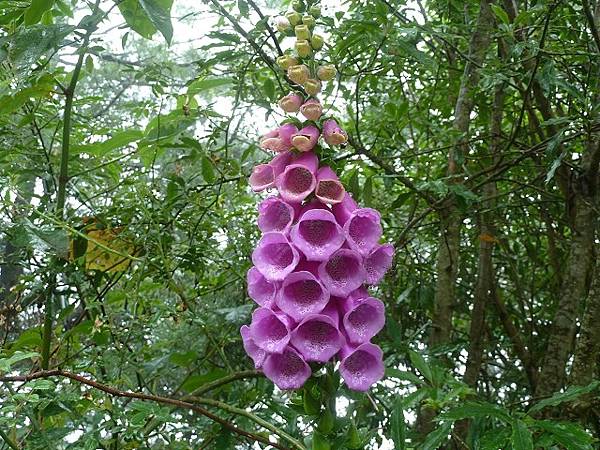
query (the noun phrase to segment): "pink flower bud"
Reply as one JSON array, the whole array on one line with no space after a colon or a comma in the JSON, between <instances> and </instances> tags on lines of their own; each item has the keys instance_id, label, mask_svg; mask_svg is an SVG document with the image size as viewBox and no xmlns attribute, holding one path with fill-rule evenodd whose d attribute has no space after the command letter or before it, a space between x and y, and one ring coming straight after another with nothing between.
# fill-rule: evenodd
<instances>
[{"instance_id":1,"label":"pink flower bud","mask_svg":"<svg viewBox=\"0 0 600 450\"><path fill-rule=\"evenodd\" d=\"M323 128L323 135L326 142L330 145L334 146L342 144L346 142L348 138L347 134L344 130L340 128L336 121L332 119L324 121Z\"/></svg>"},{"instance_id":2,"label":"pink flower bud","mask_svg":"<svg viewBox=\"0 0 600 450\"><path fill-rule=\"evenodd\" d=\"M322 86L320 81L315 79L307 79L303 84L304 87L306 91L310 96L314 96L318 95L321 90Z\"/></svg>"},{"instance_id":3,"label":"pink flower bud","mask_svg":"<svg viewBox=\"0 0 600 450\"><path fill-rule=\"evenodd\" d=\"M279 105L284 111L289 113L293 113L298 111L302 105L303 100L302 96L296 93L291 93L279 99Z\"/></svg>"},{"instance_id":4,"label":"pink flower bud","mask_svg":"<svg viewBox=\"0 0 600 450\"><path fill-rule=\"evenodd\" d=\"M287 70L287 74L289 79L295 83L301 85L305 83L308 79L310 75L310 71L306 65L301 64L297 65L290 66Z\"/></svg>"},{"instance_id":5,"label":"pink flower bud","mask_svg":"<svg viewBox=\"0 0 600 450\"><path fill-rule=\"evenodd\" d=\"M324 81L328 81L334 79L337 73L336 67L332 65L325 65L323 66L319 66L317 70L317 76L320 80Z\"/></svg>"},{"instance_id":6,"label":"pink flower bud","mask_svg":"<svg viewBox=\"0 0 600 450\"><path fill-rule=\"evenodd\" d=\"M318 100L314 99L310 99L303 104L299 108L302 115L308 120L317 121L321 117L323 110L322 106Z\"/></svg>"},{"instance_id":7,"label":"pink flower bud","mask_svg":"<svg viewBox=\"0 0 600 450\"><path fill-rule=\"evenodd\" d=\"M292 124L285 124L279 128L268 133L261 138L260 145L261 148L271 150L277 152L284 152L292 148L291 138L298 130L296 126Z\"/></svg>"},{"instance_id":8,"label":"pink flower bud","mask_svg":"<svg viewBox=\"0 0 600 450\"><path fill-rule=\"evenodd\" d=\"M309 151L313 149L317 143L320 133L317 127L310 125L303 128L297 132L292 136L291 142L293 146L301 152L305 152Z\"/></svg>"}]
</instances>

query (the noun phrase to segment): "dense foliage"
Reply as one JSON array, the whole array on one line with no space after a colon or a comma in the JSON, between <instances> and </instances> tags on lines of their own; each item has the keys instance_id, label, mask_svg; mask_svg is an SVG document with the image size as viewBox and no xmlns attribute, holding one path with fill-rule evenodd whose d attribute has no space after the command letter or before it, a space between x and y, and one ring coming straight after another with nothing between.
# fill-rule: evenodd
<instances>
[{"instance_id":1,"label":"dense foliage","mask_svg":"<svg viewBox=\"0 0 600 450\"><path fill-rule=\"evenodd\" d=\"M386 377L365 394L347 390L330 368L314 374L299 391L280 391L254 367L241 345L240 326L250 320L252 303L247 296L246 275L260 232L256 226L258 198L247 184L253 166L272 158L257 145L259 136L283 121L275 102L289 91L289 81L275 61L294 42L276 31L274 17L303 2L188 0L7 0L0 2L0 322L0 449L243 448L346 449L594 449L600 443L600 267L598 248L600 137L600 2L592 0L419 1L375 0L321 1L324 53L338 73L338 81L325 86L320 98L348 131L348 144L326 160L358 203L381 211L384 238L397 249L393 267L372 294L386 305L386 327L373 341L383 349Z\"/></svg>"}]
</instances>

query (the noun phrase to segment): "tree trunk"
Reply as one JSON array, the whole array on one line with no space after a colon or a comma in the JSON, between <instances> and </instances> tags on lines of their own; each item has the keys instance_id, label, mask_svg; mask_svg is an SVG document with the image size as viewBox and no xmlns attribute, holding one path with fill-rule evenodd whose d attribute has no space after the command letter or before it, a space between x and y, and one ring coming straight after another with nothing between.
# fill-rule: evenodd
<instances>
[{"instance_id":1,"label":"tree trunk","mask_svg":"<svg viewBox=\"0 0 600 450\"><path fill-rule=\"evenodd\" d=\"M449 342L451 338L453 310L455 299L455 290L458 268L462 215L454 198L450 196L438 212L440 219L440 237L438 248L436 266L436 281L431 333L429 337L429 347L432 348ZM460 137L449 153L447 172L451 183L462 183L459 164L462 155L468 152L468 135L470 123L470 115L474 106L474 93L479 80L479 69L483 62L486 51L491 41L491 32L494 22L494 16L490 6L491 0L480 0L477 22L470 41L468 54L454 110L453 128ZM421 434L429 434L433 429L435 412L424 406L420 411L418 422L418 428Z\"/></svg>"},{"instance_id":2,"label":"tree trunk","mask_svg":"<svg viewBox=\"0 0 600 450\"><path fill-rule=\"evenodd\" d=\"M574 191L572 195L575 209L571 243L568 260L560 293L558 307L555 314L546 353L546 357L542 366L536 393L537 397L550 395L558 390L563 386L565 379L565 368L570 355L577 322L577 313L581 303L587 295L589 273L592 268L594 239L597 218L596 205L596 188L600 155L600 140L596 137L591 138L582 159L582 174L572 184Z\"/></svg>"},{"instance_id":3,"label":"tree trunk","mask_svg":"<svg viewBox=\"0 0 600 450\"><path fill-rule=\"evenodd\" d=\"M576 346L574 360L571 375L571 382L575 385L587 385L593 380L597 367L598 359L600 354L600 260L596 255L596 265L592 283L589 292L585 311L582 320L580 334Z\"/></svg>"}]
</instances>

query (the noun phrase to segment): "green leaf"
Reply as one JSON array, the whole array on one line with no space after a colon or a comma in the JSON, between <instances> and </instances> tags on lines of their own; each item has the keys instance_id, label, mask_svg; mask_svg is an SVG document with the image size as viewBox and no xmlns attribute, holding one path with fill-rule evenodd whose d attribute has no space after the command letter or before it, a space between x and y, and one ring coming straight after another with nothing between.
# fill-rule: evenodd
<instances>
[{"instance_id":1,"label":"green leaf","mask_svg":"<svg viewBox=\"0 0 600 450\"><path fill-rule=\"evenodd\" d=\"M363 189L363 201L366 207L372 207L373 203L373 177L368 177L365 182Z\"/></svg>"},{"instance_id":2,"label":"green leaf","mask_svg":"<svg viewBox=\"0 0 600 450\"><path fill-rule=\"evenodd\" d=\"M394 443L394 449L399 450L406 450L406 426L402 402L398 400L395 405L390 418L391 436Z\"/></svg>"},{"instance_id":3,"label":"green leaf","mask_svg":"<svg viewBox=\"0 0 600 450\"><path fill-rule=\"evenodd\" d=\"M25 25L32 25L38 23L41 19L44 13L52 8L54 4L54 0L32 0L31 5L26 10L24 16L24 21Z\"/></svg>"},{"instance_id":4,"label":"green leaf","mask_svg":"<svg viewBox=\"0 0 600 450\"><path fill-rule=\"evenodd\" d=\"M305 387L303 394L303 403L306 414L311 415L319 415L321 408L321 404L319 400L314 397L309 389Z\"/></svg>"},{"instance_id":5,"label":"green leaf","mask_svg":"<svg viewBox=\"0 0 600 450\"><path fill-rule=\"evenodd\" d=\"M170 44L173 36L173 30L170 13L173 0L138 0L152 23L164 37L168 44Z\"/></svg>"},{"instance_id":6,"label":"green leaf","mask_svg":"<svg viewBox=\"0 0 600 450\"><path fill-rule=\"evenodd\" d=\"M96 156L104 156L111 151L117 149L122 148L133 142L141 139L145 134L139 130L125 130L114 133L111 137L104 141L80 145L73 145L71 148L73 153L85 153Z\"/></svg>"},{"instance_id":7,"label":"green leaf","mask_svg":"<svg viewBox=\"0 0 600 450\"><path fill-rule=\"evenodd\" d=\"M188 87L187 92L188 95L192 95L223 86L233 83L233 78L224 77L219 78L205 78L193 81Z\"/></svg>"},{"instance_id":8,"label":"green leaf","mask_svg":"<svg viewBox=\"0 0 600 450\"><path fill-rule=\"evenodd\" d=\"M331 446L326 437L322 435L322 434L315 431L313 434L312 441L312 450L330 450Z\"/></svg>"},{"instance_id":9,"label":"green leaf","mask_svg":"<svg viewBox=\"0 0 600 450\"><path fill-rule=\"evenodd\" d=\"M8 372L11 368L11 366L20 361L27 359L39 357L39 353L35 352L26 352L16 351L13 355L7 358L0 358L0 372Z\"/></svg>"},{"instance_id":10,"label":"green leaf","mask_svg":"<svg viewBox=\"0 0 600 450\"><path fill-rule=\"evenodd\" d=\"M600 381L595 381L586 386L570 386L565 392L556 394L549 398L542 400L534 405L527 413L531 415L549 406L556 406L562 403L571 401L582 395L592 392L600 387Z\"/></svg>"},{"instance_id":11,"label":"green leaf","mask_svg":"<svg viewBox=\"0 0 600 450\"><path fill-rule=\"evenodd\" d=\"M447 439L450 432L452 423L450 422L439 424L437 428L432 432L428 434L423 444L420 448L420 450L433 450L438 449L441 444Z\"/></svg>"},{"instance_id":12,"label":"green leaf","mask_svg":"<svg viewBox=\"0 0 600 450\"><path fill-rule=\"evenodd\" d=\"M93 71L94 67L93 59L91 55L87 55L86 59L85 60L85 67L87 72L90 73Z\"/></svg>"},{"instance_id":13,"label":"green leaf","mask_svg":"<svg viewBox=\"0 0 600 450\"><path fill-rule=\"evenodd\" d=\"M267 97L271 100L275 100L275 86L273 80L270 78L266 78L263 84L263 88Z\"/></svg>"},{"instance_id":14,"label":"green leaf","mask_svg":"<svg viewBox=\"0 0 600 450\"><path fill-rule=\"evenodd\" d=\"M445 419L458 420L468 418L489 418L493 417L502 420L503 422L510 423L512 419L509 412L500 407L499 406L487 403L472 402L468 402L463 405L451 409L439 415L440 419Z\"/></svg>"},{"instance_id":15,"label":"green leaf","mask_svg":"<svg viewBox=\"0 0 600 450\"><path fill-rule=\"evenodd\" d=\"M201 170L202 176L205 182L210 184L213 183L216 179L215 173L212 161L206 156L203 156L201 162Z\"/></svg>"},{"instance_id":16,"label":"green leaf","mask_svg":"<svg viewBox=\"0 0 600 450\"><path fill-rule=\"evenodd\" d=\"M527 426L523 421L519 420L515 420L512 425L512 434L511 438L512 446L514 450L533 450L533 440L532 435Z\"/></svg>"},{"instance_id":17,"label":"green leaf","mask_svg":"<svg viewBox=\"0 0 600 450\"><path fill-rule=\"evenodd\" d=\"M238 0L237 4L241 15L245 17L248 17L249 13L249 8L247 2L244 0Z\"/></svg>"},{"instance_id":18,"label":"green leaf","mask_svg":"<svg viewBox=\"0 0 600 450\"><path fill-rule=\"evenodd\" d=\"M510 22L509 16L503 8L497 5L493 4L490 5L495 15L505 24L509 24Z\"/></svg>"},{"instance_id":19,"label":"green leaf","mask_svg":"<svg viewBox=\"0 0 600 450\"><path fill-rule=\"evenodd\" d=\"M421 354L416 352L412 350L409 350L409 357L413 366L430 382L432 382L432 374L431 370L429 366Z\"/></svg>"},{"instance_id":20,"label":"green leaf","mask_svg":"<svg viewBox=\"0 0 600 450\"><path fill-rule=\"evenodd\" d=\"M143 37L150 40L156 31L160 31L170 45L173 32L170 15L170 12L173 0L125 0L119 3L118 7L126 22L131 28Z\"/></svg>"},{"instance_id":21,"label":"green leaf","mask_svg":"<svg viewBox=\"0 0 600 450\"><path fill-rule=\"evenodd\" d=\"M67 231L61 228L57 228L41 227L26 220L25 226L30 237L32 246L38 250L43 251L54 250L57 256L64 258L68 258L69 248L69 241Z\"/></svg>"},{"instance_id":22,"label":"green leaf","mask_svg":"<svg viewBox=\"0 0 600 450\"><path fill-rule=\"evenodd\" d=\"M592 450L595 439L591 436L578 425L571 423L558 422L543 420L535 422L534 426L539 428L551 434L555 441L563 447L572 450Z\"/></svg>"},{"instance_id":23,"label":"green leaf","mask_svg":"<svg viewBox=\"0 0 600 450\"><path fill-rule=\"evenodd\" d=\"M417 385L422 385L423 381L419 377L413 373L408 371L403 371L398 369L392 368L386 368L385 373L387 377L396 378L400 380L407 381Z\"/></svg>"}]
</instances>

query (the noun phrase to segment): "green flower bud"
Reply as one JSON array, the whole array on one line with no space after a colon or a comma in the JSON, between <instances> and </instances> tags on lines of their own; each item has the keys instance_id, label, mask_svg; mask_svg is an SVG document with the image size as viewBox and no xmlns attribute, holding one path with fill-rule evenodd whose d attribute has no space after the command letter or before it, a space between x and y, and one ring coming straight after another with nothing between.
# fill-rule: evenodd
<instances>
[{"instance_id":1,"label":"green flower bud","mask_svg":"<svg viewBox=\"0 0 600 450\"><path fill-rule=\"evenodd\" d=\"M295 26L302 23L302 16L297 12L291 12L285 15L291 25Z\"/></svg>"},{"instance_id":2,"label":"green flower bud","mask_svg":"<svg viewBox=\"0 0 600 450\"><path fill-rule=\"evenodd\" d=\"M306 40L310 39L311 34L307 25L296 25L294 29L297 39L302 40Z\"/></svg>"},{"instance_id":3,"label":"green flower bud","mask_svg":"<svg viewBox=\"0 0 600 450\"><path fill-rule=\"evenodd\" d=\"M302 23L310 28L314 28L316 24L315 18L313 16L309 15L304 15L302 18Z\"/></svg>"},{"instance_id":4,"label":"green flower bud","mask_svg":"<svg viewBox=\"0 0 600 450\"><path fill-rule=\"evenodd\" d=\"M296 51L298 55L302 58L306 58L310 56L312 52L312 50L310 44L308 40L297 40L295 46Z\"/></svg>"},{"instance_id":5,"label":"green flower bud","mask_svg":"<svg viewBox=\"0 0 600 450\"><path fill-rule=\"evenodd\" d=\"M303 85L307 94L311 96L316 96L321 90L321 83L319 80L313 79L307 79L304 83Z\"/></svg>"},{"instance_id":6,"label":"green flower bud","mask_svg":"<svg viewBox=\"0 0 600 450\"><path fill-rule=\"evenodd\" d=\"M312 48L315 50L319 50L323 47L324 43L324 40L322 36L314 34L310 40Z\"/></svg>"},{"instance_id":7,"label":"green flower bud","mask_svg":"<svg viewBox=\"0 0 600 450\"><path fill-rule=\"evenodd\" d=\"M319 66L317 70L317 76L320 80L324 81L328 81L334 79L337 73L337 72L336 68L332 65L326 65L322 66Z\"/></svg>"},{"instance_id":8,"label":"green flower bud","mask_svg":"<svg viewBox=\"0 0 600 450\"><path fill-rule=\"evenodd\" d=\"M319 18L321 15L321 11L320 7L316 6L311 6L309 10L310 15L311 15L316 18Z\"/></svg>"},{"instance_id":9,"label":"green flower bud","mask_svg":"<svg viewBox=\"0 0 600 450\"><path fill-rule=\"evenodd\" d=\"M277 63L282 69L286 70L290 67L298 64L298 59L290 55L284 55L277 58Z\"/></svg>"},{"instance_id":10,"label":"green flower bud","mask_svg":"<svg viewBox=\"0 0 600 450\"><path fill-rule=\"evenodd\" d=\"M292 7L294 10L295 11L300 12L300 13L305 11L305 6L303 1L298 0L292 2Z\"/></svg>"},{"instance_id":11,"label":"green flower bud","mask_svg":"<svg viewBox=\"0 0 600 450\"><path fill-rule=\"evenodd\" d=\"M310 75L310 71L306 65L300 64L302 65L294 65L288 68L287 71L288 78L297 84L301 85L305 83L308 79Z\"/></svg>"}]
</instances>

